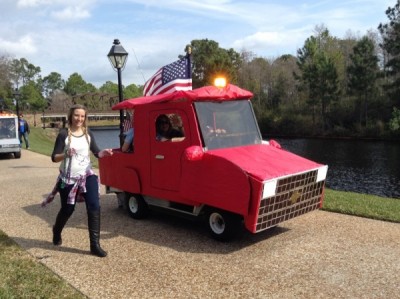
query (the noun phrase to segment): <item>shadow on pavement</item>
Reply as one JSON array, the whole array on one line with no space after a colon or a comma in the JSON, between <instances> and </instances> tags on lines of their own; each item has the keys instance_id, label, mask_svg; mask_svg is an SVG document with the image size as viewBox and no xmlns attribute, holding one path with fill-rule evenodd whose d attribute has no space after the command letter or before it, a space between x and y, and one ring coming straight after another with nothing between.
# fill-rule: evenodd
<instances>
[{"instance_id":1,"label":"shadow on pavement","mask_svg":"<svg viewBox=\"0 0 400 299\"><path fill-rule=\"evenodd\" d=\"M90 255L89 248L89 242L87 239L88 246L88 250L83 250L75 248L70 247L66 247L65 245L58 246L54 246L51 241L52 240L47 241L35 239L30 239L18 237L12 237L13 240L24 247L24 249L39 248L49 250L65 252L77 254L81 255L82 254L86 254ZM40 259L44 259L50 257L48 254L45 256L36 256L36 258Z\"/></svg>"},{"instance_id":2,"label":"shadow on pavement","mask_svg":"<svg viewBox=\"0 0 400 299\"><path fill-rule=\"evenodd\" d=\"M252 234L244 229L235 239L230 242L219 242L211 238L204 223L198 219L192 220L183 218L153 210L147 219L140 220L132 219L124 209L118 208L115 195L101 195L101 240L112 239L118 236L122 236L135 241L144 242L163 247L167 247L180 252L207 252L217 254L226 254L237 251L262 241L272 238L289 230L288 228L280 227L279 226L256 234ZM38 217L48 223L48 229L50 230L54 222L60 206L58 194L52 203L51 203L43 209L40 204L27 206L23 208L27 213L33 216ZM78 203L73 214L67 223L67 227L76 228L87 229L87 221L86 208L84 203Z\"/></svg>"}]
</instances>

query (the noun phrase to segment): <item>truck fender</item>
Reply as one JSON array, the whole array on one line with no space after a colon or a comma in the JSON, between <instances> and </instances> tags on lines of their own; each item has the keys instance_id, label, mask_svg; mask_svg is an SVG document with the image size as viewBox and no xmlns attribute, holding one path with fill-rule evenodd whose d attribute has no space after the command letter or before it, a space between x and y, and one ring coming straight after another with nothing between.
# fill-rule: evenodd
<instances>
[{"instance_id":1,"label":"truck fender","mask_svg":"<svg viewBox=\"0 0 400 299\"><path fill-rule=\"evenodd\" d=\"M112 186L123 191L131 193L141 193L141 186L139 176L136 170L132 168L126 167L124 167L119 169L118 179L113 180L113 182Z\"/></svg>"}]
</instances>

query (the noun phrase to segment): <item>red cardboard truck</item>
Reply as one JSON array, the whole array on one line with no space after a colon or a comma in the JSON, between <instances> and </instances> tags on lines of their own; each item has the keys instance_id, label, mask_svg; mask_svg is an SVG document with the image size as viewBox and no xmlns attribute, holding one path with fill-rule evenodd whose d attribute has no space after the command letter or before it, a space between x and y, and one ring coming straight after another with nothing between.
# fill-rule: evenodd
<instances>
[{"instance_id":1,"label":"red cardboard truck","mask_svg":"<svg viewBox=\"0 0 400 299\"><path fill-rule=\"evenodd\" d=\"M231 239L244 227L252 233L257 233L275 226L282 222L312 211L322 207L325 181L328 167L291 153L283 149L274 141L263 141L251 104L252 93L230 84L223 88L208 86L188 91L176 91L172 93L129 99L114 106L112 110L129 109L134 111L133 123L134 133L133 150L125 153L115 148L113 156L103 158L99 160L99 170L101 183L107 186L108 192L115 192L120 200L124 200L128 211L132 217L138 219L146 217L150 209L159 208L194 217L203 217L211 234L215 239L225 241ZM174 130L181 132L179 137L163 140L157 137L157 118L168 116Z\"/></svg>"}]
</instances>

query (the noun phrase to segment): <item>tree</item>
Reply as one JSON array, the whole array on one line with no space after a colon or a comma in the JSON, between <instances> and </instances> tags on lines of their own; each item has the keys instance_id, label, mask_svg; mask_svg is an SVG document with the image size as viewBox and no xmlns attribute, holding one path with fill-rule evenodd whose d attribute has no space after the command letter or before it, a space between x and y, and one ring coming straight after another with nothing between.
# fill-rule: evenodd
<instances>
[{"instance_id":1,"label":"tree","mask_svg":"<svg viewBox=\"0 0 400 299\"><path fill-rule=\"evenodd\" d=\"M13 82L15 87L18 88L21 84L22 86L26 84L30 81L35 81L40 78L41 67L37 67L30 63L25 58L21 58L20 60L16 59L12 60L10 67L11 79Z\"/></svg>"},{"instance_id":2,"label":"tree","mask_svg":"<svg viewBox=\"0 0 400 299\"><path fill-rule=\"evenodd\" d=\"M24 109L29 110L34 113L34 124L36 127L36 115L38 111L43 111L46 106L47 106L47 102L43 97L36 83L32 81L29 81L29 82L20 88L20 95L21 95L19 100L21 104L21 107L24 111Z\"/></svg>"},{"instance_id":3,"label":"tree","mask_svg":"<svg viewBox=\"0 0 400 299\"><path fill-rule=\"evenodd\" d=\"M206 85L212 84L216 76L223 76L231 83L236 83L237 79L237 75L241 62L240 54L232 49L227 50L220 48L218 43L214 41L206 39L201 40L192 40L191 43L193 59L192 60L193 66L192 70L193 88L197 88Z\"/></svg>"},{"instance_id":4,"label":"tree","mask_svg":"<svg viewBox=\"0 0 400 299\"><path fill-rule=\"evenodd\" d=\"M395 107L393 108L392 117L389 123L389 127L392 132L400 132L400 109L398 109Z\"/></svg>"},{"instance_id":5,"label":"tree","mask_svg":"<svg viewBox=\"0 0 400 299\"><path fill-rule=\"evenodd\" d=\"M338 85L338 76L334 58L329 55L329 47L331 38L327 29L326 29L317 36L312 36L307 39L302 49L298 49L298 64L300 71L300 75L296 74L296 78L300 81L300 86L302 89L307 91L309 98L308 102L312 109L313 121L314 127L316 124L316 108L318 104L320 107L320 114L324 130L328 129L329 125L328 112L331 102L337 100L339 92Z\"/></svg>"},{"instance_id":6,"label":"tree","mask_svg":"<svg viewBox=\"0 0 400 299\"><path fill-rule=\"evenodd\" d=\"M289 54L285 54L276 59L272 64L272 71L274 83L273 85L274 87L272 91L277 100L274 100L275 106L280 107L281 105L285 105L296 106L298 99L298 93L296 87L296 82L293 74L299 71L296 57ZM280 95L277 97L275 96Z\"/></svg>"},{"instance_id":7,"label":"tree","mask_svg":"<svg viewBox=\"0 0 400 299\"><path fill-rule=\"evenodd\" d=\"M134 84L129 84L124 90L124 98L127 99L138 97L142 96L143 92L143 88L138 86Z\"/></svg>"},{"instance_id":8,"label":"tree","mask_svg":"<svg viewBox=\"0 0 400 299\"><path fill-rule=\"evenodd\" d=\"M108 81L102 85L99 89L99 91L104 92L102 93L107 93L111 95L118 95L118 84L112 82L112 81Z\"/></svg>"},{"instance_id":9,"label":"tree","mask_svg":"<svg viewBox=\"0 0 400 299\"><path fill-rule=\"evenodd\" d=\"M118 97L118 93L119 93L117 84L110 81L107 81L106 83L102 85L99 89L100 92L104 93L103 100L108 99L111 103L110 99ZM139 87L134 84L131 84L126 87L123 86L123 98L125 99L129 99L138 97L142 96L143 92L143 88Z\"/></svg>"},{"instance_id":10,"label":"tree","mask_svg":"<svg viewBox=\"0 0 400 299\"><path fill-rule=\"evenodd\" d=\"M268 91L270 83L268 76L270 73L269 69L270 69L268 60L258 57L251 56L251 60L243 59L242 66L238 73L238 77L241 87L252 91L254 95L254 106L255 112L258 118L260 118L262 113L267 107L267 103Z\"/></svg>"},{"instance_id":11,"label":"tree","mask_svg":"<svg viewBox=\"0 0 400 299\"><path fill-rule=\"evenodd\" d=\"M394 7L390 7L386 10L386 14L389 20L389 22L385 24L381 24L377 27L382 36L382 42L381 46L382 48L388 56L385 65L385 72L387 76L388 80L387 85L387 89L389 97L393 100L393 104L399 107L400 105L400 0L398 0Z\"/></svg>"},{"instance_id":12,"label":"tree","mask_svg":"<svg viewBox=\"0 0 400 299\"><path fill-rule=\"evenodd\" d=\"M87 83L87 82L83 80L82 76L77 73L73 73L68 79L65 84L64 89L64 90L68 95L73 96L89 92L94 92L97 90L93 84Z\"/></svg>"},{"instance_id":13,"label":"tree","mask_svg":"<svg viewBox=\"0 0 400 299\"><path fill-rule=\"evenodd\" d=\"M10 74L10 61L8 57L6 56L1 56L0 59L0 94L1 108L5 109L11 106L12 104L10 98L12 94L12 88Z\"/></svg>"},{"instance_id":14,"label":"tree","mask_svg":"<svg viewBox=\"0 0 400 299\"><path fill-rule=\"evenodd\" d=\"M240 53L242 62L241 66L238 71L238 85L246 89L251 90L254 94L255 90L255 86L258 85L253 81L251 77L253 73L252 66L251 68L251 63L256 57L256 56L253 52L244 50Z\"/></svg>"},{"instance_id":15,"label":"tree","mask_svg":"<svg viewBox=\"0 0 400 299\"><path fill-rule=\"evenodd\" d=\"M353 52L353 49L359 39L355 36L357 35L351 32L352 31L347 31L346 34L345 38L338 41L338 43L339 49L342 54L341 65L340 69L341 73L339 74L340 88L344 90L344 92L347 88L349 84L348 69L349 65L351 65L351 60L350 56ZM347 93L343 92L344 96Z\"/></svg>"},{"instance_id":16,"label":"tree","mask_svg":"<svg viewBox=\"0 0 400 299\"><path fill-rule=\"evenodd\" d=\"M48 102L48 110L52 112L63 112L68 111L68 110L73 104L71 97L62 90L55 90L51 95Z\"/></svg>"},{"instance_id":17,"label":"tree","mask_svg":"<svg viewBox=\"0 0 400 299\"><path fill-rule=\"evenodd\" d=\"M272 89L271 87L271 93L269 97L269 104L272 108L277 109L278 109L282 101L286 94L286 90L288 90L288 86L287 81L282 72L278 72L280 73L277 73L277 77L275 81L274 79L274 85Z\"/></svg>"},{"instance_id":18,"label":"tree","mask_svg":"<svg viewBox=\"0 0 400 299\"><path fill-rule=\"evenodd\" d=\"M374 44L372 40L365 36L355 46L353 52L350 56L351 60L351 64L348 68L349 82L349 91L357 95L360 104L359 112L360 110L360 124L364 124L365 128L367 126L368 118L368 102L376 87L376 82L378 75L378 59L376 55Z\"/></svg>"},{"instance_id":19,"label":"tree","mask_svg":"<svg viewBox=\"0 0 400 299\"><path fill-rule=\"evenodd\" d=\"M46 97L48 97L57 90L61 90L65 87L65 82L62 78L61 74L60 74L56 72L52 72L47 76L42 79L42 85L43 91Z\"/></svg>"}]
</instances>

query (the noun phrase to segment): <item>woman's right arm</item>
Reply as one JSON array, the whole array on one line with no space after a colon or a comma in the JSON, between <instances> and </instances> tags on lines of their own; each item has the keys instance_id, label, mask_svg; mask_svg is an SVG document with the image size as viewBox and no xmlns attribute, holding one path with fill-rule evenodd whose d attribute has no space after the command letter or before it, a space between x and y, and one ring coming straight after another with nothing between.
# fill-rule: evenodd
<instances>
[{"instance_id":1,"label":"woman's right arm","mask_svg":"<svg viewBox=\"0 0 400 299\"><path fill-rule=\"evenodd\" d=\"M67 131L65 130L61 130L57 136L51 158L53 162L60 162L65 159L64 158L65 154L64 155L65 141L67 137Z\"/></svg>"}]
</instances>

